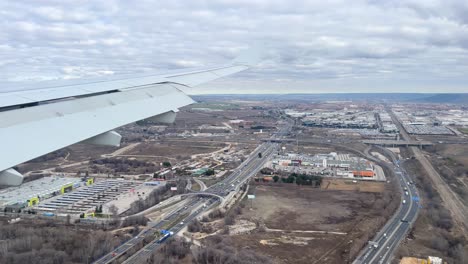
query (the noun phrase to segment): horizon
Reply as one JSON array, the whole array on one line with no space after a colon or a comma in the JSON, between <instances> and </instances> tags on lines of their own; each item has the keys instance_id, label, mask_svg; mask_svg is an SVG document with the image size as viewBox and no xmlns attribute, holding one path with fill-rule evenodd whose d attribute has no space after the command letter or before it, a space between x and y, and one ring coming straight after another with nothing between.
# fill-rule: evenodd
<instances>
[{"instance_id":1,"label":"horizon","mask_svg":"<svg viewBox=\"0 0 468 264\"><path fill-rule=\"evenodd\" d=\"M228 62L250 46L262 43L263 59L257 67L229 78L197 87L199 93L217 93L217 87L223 87L223 93L249 93L254 90L258 93L281 93L286 90L300 93L343 92L350 90L361 92L396 92L455 93L468 91L468 26L468 4L462 1L355 1L351 4L343 0L328 2L302 1L291 2L284 0L273 1L255 0L251 1L191 2L177 0L169 1L127 3L123 1L99 2L5 2L0 4L3 11L0 21L3 30L0 36L0 91L9 90L9 82L72 79L81 79L210 66Z\"/></svg>"}]
</instances>

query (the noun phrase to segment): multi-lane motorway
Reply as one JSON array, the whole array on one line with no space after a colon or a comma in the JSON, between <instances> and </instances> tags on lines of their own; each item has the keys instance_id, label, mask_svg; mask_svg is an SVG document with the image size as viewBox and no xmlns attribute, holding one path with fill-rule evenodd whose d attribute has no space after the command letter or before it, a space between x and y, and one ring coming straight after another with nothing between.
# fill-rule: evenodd
<instances>
[{"instance_id":1,"label":"multi-lane motorway","mask_svg":"<svg viewBox=\"0 0 468 264\"><path fill-rule=\"evenodd\" d=\"M170 223L178 219L181 215L190 214L190 208L195 207L195 205L202 202L206 205L209 205L215 201L210 200L204 201L206 200L201 201L198 199L193 199L187 202L189 203L184 203L182 207L178 208L170 213L161 221L156 223L152 223L146 228L136 236L129 240L124 243L115 249L94 262L98 264L111 263L122 256L126 254L133 248L138 245L142 243L145 238L154 238L160 231L162 227L168 223Z\"/></svg>"},{"instance_id":2,"label":"multi-lane motorway","mask_svg":"<svg viewBox=\"0 0 468 264\"><path fill-rule=\"evenodd\" d=\"M387 152L388 155L392 157L392 162L394 167L394 171L396 175L402 190L402 199L400 207L394 215L371 241L369 241L368 246L362 251L354 262L356 264L390 263L393 257L394 253L402 239L403 239L416 219L420 205L418 192L412 180L407 173L401 166L401 161L396 158L393 153L385 149L381 149Z\"/></svg>"},{"instance_id":3,"label":"multi-lane motorway","mask_svg":"<svg viewBox=\"0 0 468 264\"><path fill-rule=\"evenodd\" d=\"M187 198L191 199L187 204L182 205L159 222L150 226L137 236L131 239L98 260L95 263L101 264L114 262L124 255L129 253L135 246L141 243L146 237L153 237L158 233L161 228L169 223L173 223L167 229L175 234L186 226L192 220L210 208L210 205L214 204L215 200L207 195L214 195L220 197L228 197L229 193L237 191L249 178L257 173L278 147L278 143L266 142L256 148L242 164L223 180L202 192L196 193L201 197ZM157 238L148 244L128 258L124 263L145 263L151 255L161 244ZM284 137L290 131L292 127L291 123L286 123L271 138Z\"/></svg>"}]
</instances>

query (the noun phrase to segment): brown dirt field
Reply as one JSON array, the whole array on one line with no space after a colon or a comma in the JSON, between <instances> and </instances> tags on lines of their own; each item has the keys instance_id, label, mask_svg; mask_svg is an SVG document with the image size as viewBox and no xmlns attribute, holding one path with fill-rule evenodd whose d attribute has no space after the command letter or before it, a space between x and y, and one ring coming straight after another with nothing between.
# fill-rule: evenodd
<instances>
[{"instance_id":1,"label":"brown dirt field","mask_svg":"<svg viewBox=\"0 0 468 264\"><path fill-rule=\"evenodd\" d=\"M119 148L111 147L94 145L86 144L75 144L63 149L64 157L69 153L69 155L65 161L63 156L61 157L45 161L36 162L32 161L20 165L21 172L27 172L29 171L46 169L58 166L60 164L66 164L73 163L86 160L98 158L103 154L111 153Z\"/></svg>"},{"instance_id":2,"label":"brown dirt field","mask_svg":"<svg viewBox=\"0 0 468 264\"><path fill-rule=\"evenodd\" d=\"M172 157L183 156L185 157L196 154L207 153L213 152L222 148L225 147L225 144L217 142L208 143L204 142L194 142L187 140L188 141L162 143L156 142L150 142L144 143L127 152L124 154L131 155L148 155L161 156Z\"/></svg>"},{"instance_id":3,"label":"brown dirt field","mask_svg":"<svg viewBox=\"0 0 468 264\"><path fill-rule=\"evenodd\" d=\"M322 183L321 188L327 190L335 190L348 191L371 192L377 192L379 193L384 191L385 183L381 182L361 181L357 181L357 183L353 183L353 180L339 179L323 179Z\"/></svg>"},{"instance_id":4,"label":"brown dirt field","mask_svg":"<svg viewBox=\"0 0 468 264\"><path fill-rule=\"evenodd\" d=\"M459 163L466 167L468 167L468 145L461 144L455 145L457 144L440 144L435 146L435 149L436 153L444 157L449 157L455 160Z\"/></svg>"},{"instance_id":5,"label":"brown dirt field","mask_svg":"<svg viewBox=\"0 0 468 264\"><path fill-rule=\"evenodd\" d=\"M275 263L291 263L298 264L302 263L307 264L315 263L316 257L323 255L324 251L335 246L337 240L342 240L342 237L338 235L318 234L301 234L300 236L288 234L281 234L274 232L276 233L257 233L253 239L251 235L237 235L231 237L236 247L243 248L247 248L271 257ZM320 263L344 263L337 258L329 258Z\"/></svg>"},{"instance_id":6,"label":"brown dirt field","mask_svg":"<svg viewBox=\"0 0 468 264\"><path fill-rule=\"evenodd\" d=\"M352 260L349 254L353 240L357 240L363 233L370 232L368 227L379 225L374 217L379 214L377 209L369 206L363 207L363 203L370 205L382 194L367 192L341 191L328 191L307 187L300 187L296 185L283 185L279 186L251 186L251 193L255 193L256 197L251 206L250 201L246 201L244 211L240 218L246 220L263 222L267 228L267 232L255 232L248 234L231 236L237 246L256 250L273 258L276 263L346 263ZM347 234L316 233L296 232L298 231L314 231L341 232ZM268 231L268 229L279 229L284 231L276 232Z\"/></svg>"}]
</instances>

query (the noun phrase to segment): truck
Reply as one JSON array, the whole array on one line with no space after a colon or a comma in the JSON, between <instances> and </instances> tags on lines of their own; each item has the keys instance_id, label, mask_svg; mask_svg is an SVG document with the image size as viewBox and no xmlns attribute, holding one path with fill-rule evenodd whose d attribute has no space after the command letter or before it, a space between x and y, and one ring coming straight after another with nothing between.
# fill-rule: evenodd
<instances>
[{"instance_id":1,"label":"truck","mask_svg":"<svg viewBox=\"0 0 468 264\"><path fill-rule=\"evenodd\" d=\"M161 243L165 241L168 238L173 235L173 232L171 231L165 230L161 230L161 234L163 234L163 237L160 238L157 242L157 243Z\"/></svg>"}]
</instances>

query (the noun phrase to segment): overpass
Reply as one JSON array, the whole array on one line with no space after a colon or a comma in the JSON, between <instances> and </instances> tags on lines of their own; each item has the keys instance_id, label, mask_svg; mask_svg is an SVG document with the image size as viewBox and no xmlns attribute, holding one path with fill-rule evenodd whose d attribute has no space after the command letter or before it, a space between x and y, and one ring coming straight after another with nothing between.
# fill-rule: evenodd
<instances>
[{"instance_id":1,"label":"overpass","mask_svg":"<svg viewBox=\"0 0 468 264\"><path fill-rule=\"evenodd\" d=\"M186 196L193 196L191 195L208 197L214 197L218 199L222 202L224 199L225 198L221 196L213 193L207 192L192 192L183 194L180 195L181 197Z\"/></svg>"},{"instance_id":2,"label":"overpass","mask_svg":"<svg viewBox=\"0 0 468 264\"><path fill-rule=\"evenodd\" d=\"M405 140L363 140L362 142L365 144L371 145L388 146L402 147L415 146L419 147L428 146L432 146L433 144L432 142L426 141L419 141L409 140L411 141Z\"/></svg>"},{"instance_id":3,"label":"overpass","mask_svg":"<svg viewBox=\"0 0 468 264\"><path fill-rule=\"evenodd\" d=\"M265 139L261 139L262 142L270 142L275 143L290 142L294 142L298 141L296 139L282 138L269 138Z\"/></svg>"}]
</instances>

